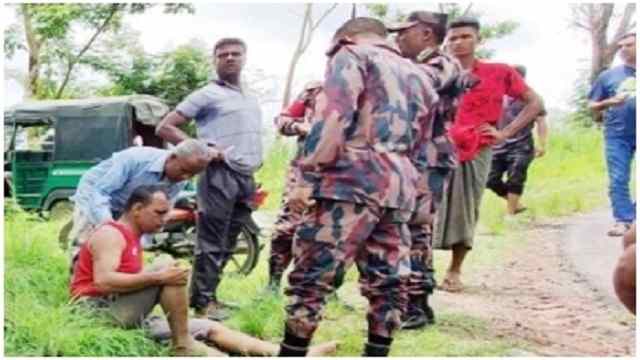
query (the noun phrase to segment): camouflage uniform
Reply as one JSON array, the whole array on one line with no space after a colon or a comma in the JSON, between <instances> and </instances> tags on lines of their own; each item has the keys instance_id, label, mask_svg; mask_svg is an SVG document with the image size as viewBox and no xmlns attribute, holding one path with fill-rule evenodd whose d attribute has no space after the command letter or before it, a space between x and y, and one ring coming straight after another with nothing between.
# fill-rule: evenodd
<instances>
[{"instance_id":1,"label":"camouflage uniform","mask_svg":"<svg viewBox=\"0 0 640 360\"><path fill-rule=\"evenodd\" d=\"M289 109L297 105L304 106L304 116L298 117L286 112L275 118L275 124L279 133L285 136L297 136L297 153L291 162L287 175L282 198L281 209L275 224L275 228L272 236L269 263L269 282L272 287L279 288L282 276L292 259L292 248L293 236L296 228L300 223L301 214L292 210L288 204L289 200L288 195L302 180L298 164L306 136L298 132L295 128L296 123L310 124L313 117L313 110L317 95L322 88L322 82L313 81L306 84L303 91Z\"/></svg>"},{"instance_id":2,"label":"camouflage uniform","mask_svg":"<svg viewBox=\"0 0 640 360\"><path fill-rule=\"evenodd\" d=\"M316 204L303 214L302 224L296 231L294 242L294 269L289 276L286 330L282 348L305 349L320 321L326 296L333 291L336 279L344 276L346 259L354 255L360 275L361 292L369 301L369 339L380 337L389 339L400 323L400 317L408 299L400 284L409 276L409 235L406 223L415 208L416 188L419 174L413 162L414 149L431 119L430 107L438 99L423 72L409 60L401 58L395 45L383 39L354 41L342 40L329 52L330 57L323 92L318 99L314 124L306 140L301 165L304 178L311 183Z\"/></svg>"},{"instance_id":3,"label":"camouflage uniform","mask_svg":"<svg viewBox=\"0 0 640 360\"><path fill-rule=\"evenodd\" d=\"M427 172L423 174L423 182L426 186L425 191L420 194L418 200L417 210L409 224L412 239L411 252L411 276L408 286L409 296L420 296L432 293L435 286L432 247L432 230L435 214L442 200L444 191L452 170L456 167L458 163L454 147L447 135L448 127L452 124L459 99L465 86L462 67L456 59L437 50L428 48L419 54L416 60L428 76L433 87L438 91L439 99L436 105L429 138L426 143L426 158L419 160L426 163Z\"/></svg>"}]
</instances>

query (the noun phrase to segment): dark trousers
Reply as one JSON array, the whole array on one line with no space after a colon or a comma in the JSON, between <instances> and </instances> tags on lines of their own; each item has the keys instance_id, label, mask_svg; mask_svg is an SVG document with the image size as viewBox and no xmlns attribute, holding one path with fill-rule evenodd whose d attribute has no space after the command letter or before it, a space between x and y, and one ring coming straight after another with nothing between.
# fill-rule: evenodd
<instances>
[{"instance_id":1,"label":"dark trousers","mask_svg":"<svg viewBox=\"0 0 640 360\"><path fill-rule=\"evenodd\" d=\"M490 171L487 183L487 187L496 193L499 197L506 197L508 193L522 195L527 177L528 168L534 157L534 150L533 139L529 141L512 145L505 151L498 153L494 152ZM503 178L506 172L506 180Z\"/></svg>"},{"instance_id":2,"label":"dark trousers","mask_svg":"<svg viewBox=\"0 0 640 360\"><path fill-rule=\"evenodd\" d=\"M194 263L192 272L190 305L195 308L205 308L211 300L216 301L216 291L221 279L224 267L231 256L236 245L241 226L251 214L251 209L248 205L248 201L255 191L255 184L252 176L244 175L234 171L225 164L216 162L209 165L198 181L198 205L197 238Z\"/></svg>"}]
</instances>

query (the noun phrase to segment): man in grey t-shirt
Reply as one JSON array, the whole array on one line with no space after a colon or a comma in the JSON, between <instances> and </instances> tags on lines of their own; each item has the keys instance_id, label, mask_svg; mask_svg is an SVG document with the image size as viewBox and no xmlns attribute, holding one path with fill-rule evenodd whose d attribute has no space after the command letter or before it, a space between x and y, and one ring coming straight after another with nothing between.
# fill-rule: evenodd
<instances>
[{"instance_id":1,"label":"man in grey t-shirt","mask_svg":"<svg viewBox=\"0 0 640 360\"><path fill-rule=\"evenodd\" d=\"M188 96L158 124L156 131L159 136L175 145L189 136L177 127L195 119L198 137L210 144L213 159L198 182L198 194L199 216L197 230L198 237L192 274L190 304L195 310L197 317L220 318L221 303L216 299L216 291L225 265L229 259L235 246L242 221L252 213L247 203L255 191L253 174L262 164L262 134L261 113L257 98L247 93L240 85L240 75L246 59L246 44L239 38L225 38L218 41L213 49L214 61L218 79L195 91Z\"/></svg>"}]
</instances>

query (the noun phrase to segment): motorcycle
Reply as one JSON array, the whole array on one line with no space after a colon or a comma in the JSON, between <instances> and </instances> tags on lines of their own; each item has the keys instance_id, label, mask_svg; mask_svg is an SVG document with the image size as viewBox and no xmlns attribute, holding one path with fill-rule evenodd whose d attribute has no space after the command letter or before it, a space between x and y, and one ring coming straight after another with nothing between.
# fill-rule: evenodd
<instances>
[{"instance_id":1,"label":"motorcycle","mask_svg":"<svg viewBox=\"0 0 640 360\"><path fill-rule=\"evenodd\" d=\"M166 253L177 259L193 259L197 239L196 228L196 223L198 215L195 191L184 191L179 194L174 206L170 212L166 224L160 232L143 237L142 245L145 251ZM250 274L257 264L263 245L259 243L260 228L252 217L248 216L242 223L236 246L224 272L245 275ZM263 204L269 194L259 186L250 202L250 206L254 211ZM60 230L59 239L61 245L65 250L69 242L68 235L73 225L71 221Z\"/></svg>"}]
</instances>

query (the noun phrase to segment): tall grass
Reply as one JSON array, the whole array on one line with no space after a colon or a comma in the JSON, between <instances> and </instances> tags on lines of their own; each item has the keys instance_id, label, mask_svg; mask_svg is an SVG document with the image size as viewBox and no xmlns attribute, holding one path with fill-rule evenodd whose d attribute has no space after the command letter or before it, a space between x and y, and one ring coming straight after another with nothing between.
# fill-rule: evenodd
<instances>
[{"instance_id":1,"label":"tall grass","mask_svg":"<svg viewBox=\"0 0 640 360\"><path fill-rule=\"evenodd\" d=\"M286 139L282 137L278 137L273 143L268 152L262 166L256 174L256 181L261 184L264 189L269 192L267 199L262 209L267 210L276 210L279 208L284 188L284 180L286 177L291 159L295 156L296 148L296 144L290 139Z\"/></svg>"}]
</instances>

